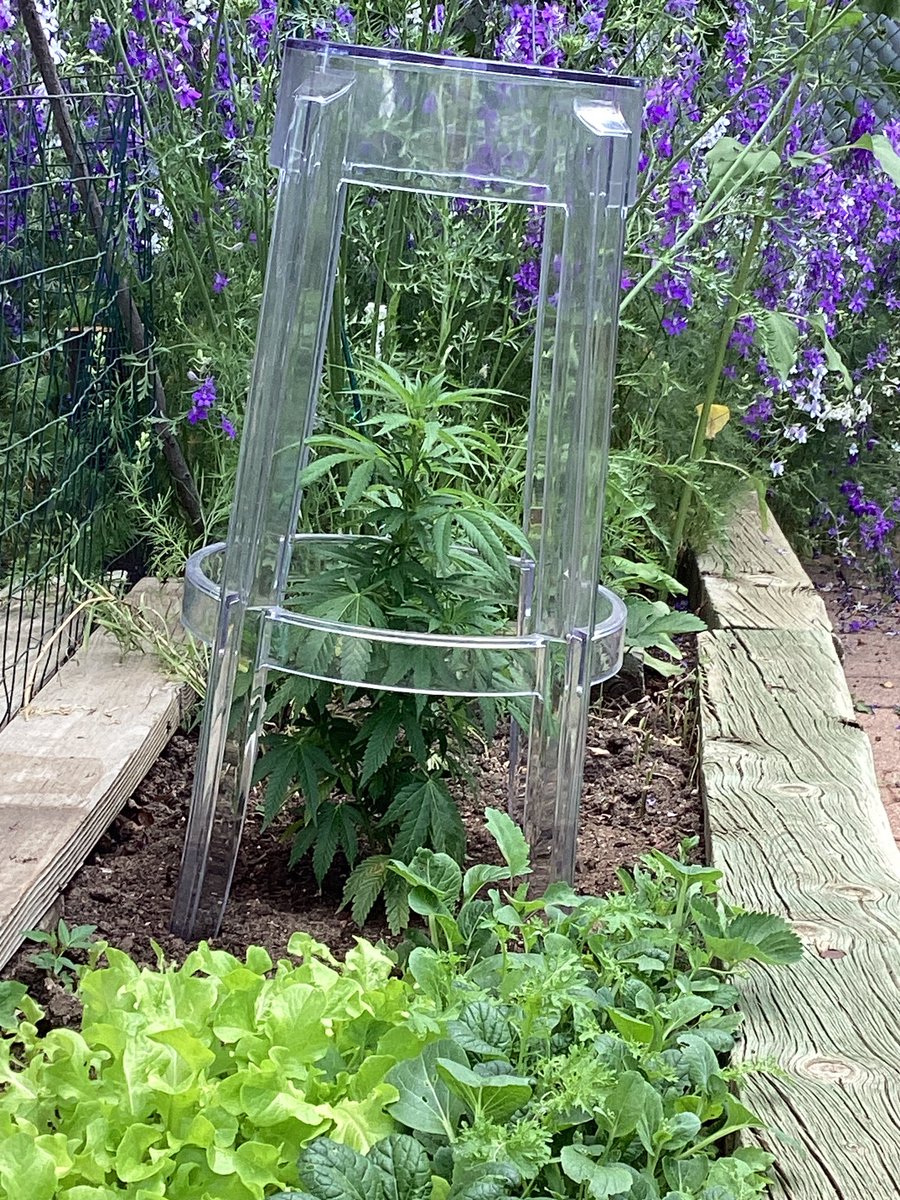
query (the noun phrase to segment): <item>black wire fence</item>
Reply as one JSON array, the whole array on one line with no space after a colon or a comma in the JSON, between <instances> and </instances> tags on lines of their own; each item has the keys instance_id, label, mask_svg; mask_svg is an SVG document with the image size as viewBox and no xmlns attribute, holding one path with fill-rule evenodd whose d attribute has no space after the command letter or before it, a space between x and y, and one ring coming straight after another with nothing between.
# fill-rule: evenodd
<instances>
[{"instance_id":1,"label":"black wire fence","mask_svg":"<svg viewBox=\"0 0 900 1200\"><path fill-rule=\"evenodd\" d=\"M64 98L87 175L77 179L58 137L47 98L38 87L0 96L0 646L3 654L0 681L0 728L71 651L82 631L77 609L86 581L114 568L133 535L117 501L115 464L133 451L140 422L149 409L143 371L131 357L116 300L119 265L127 254L131 274L149 275L149 247L132 201L141 142L135 98L125 90L67 91ZM83 202L87 186L97 197L102 218L100 230Z\"/></svg>"}]
</instances>

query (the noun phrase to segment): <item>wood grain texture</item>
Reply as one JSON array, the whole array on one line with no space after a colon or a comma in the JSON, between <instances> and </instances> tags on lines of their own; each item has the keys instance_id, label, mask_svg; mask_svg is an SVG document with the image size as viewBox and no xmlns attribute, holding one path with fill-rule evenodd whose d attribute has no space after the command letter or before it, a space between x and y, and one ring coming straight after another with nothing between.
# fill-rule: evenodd
<instances>
[{"instance_id":1,"label":"wood grain texture","mask_svg":"<svg viewBox=\"0 0 900 1200\"><path fill-rule=\"evenodd\" d=\"M824 604L774 518L770 515L763 532L756 497L748 497L738 508L732 518L726 542L700 556L697 563L697 602L700 612L711 628L760 628L803 629L814 627L832 631Z\"/></svg>"},{"instance_id":2,"label":"wood grain texture","mask_svg":"<svg viewBox=\"0 0 900 1200\"><path fill-rule=\"evenodd\" d=\"M0 967L20 945L23 931L36 925L74 875L177 728L191 695L183 685L166 679L152 655L134 652L124 655L110 634L97 630L82 653L67 662L27 708L0 732ZM130 594L130 601L152 609L173 628L177 626L181 587L144 579Z\"/></svg>"},{"instance_id":3,"label":"wood grain texture","mask_svg":"<svg viewBox=\"0 0 900 1200\"><path fill-rule=\"evenodd\" d=\"M743 985L744 1038L740 1058L776 1062L786 1076L755 1075L742 1084L742 1099L788 1140L766 1133L757 1140L778 1156L776 1196L781 1200L888 1200L900 1196L900 860L879 795L870 745L855 717L849 692L828 631L814 627L806 630L718 630L700 635L702 774L712 861L723 869L727 894L740 905L783 913L791 920L809 950L800 964L781 969L755 969Z\"/></svg>"}]
</instances>

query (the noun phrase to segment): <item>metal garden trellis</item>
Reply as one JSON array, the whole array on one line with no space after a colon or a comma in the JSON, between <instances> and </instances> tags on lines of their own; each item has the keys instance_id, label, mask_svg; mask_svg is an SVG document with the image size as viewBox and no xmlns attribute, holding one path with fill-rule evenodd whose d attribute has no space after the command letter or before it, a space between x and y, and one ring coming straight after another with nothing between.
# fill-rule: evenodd
<instances>
[{"instance_id":1,"label":"metal garden trellis","mask_svg":"<svg viewBox=\"0 0 900 1200\"><path fill-rule=\"evenodd\" d=\"M0 173L0 634L4 647L0 693L0 726L11 718L22 702L26 682L39 665L42 678L67 654L79 630L75 624L38 660L39 650L80 597L77 579L100 571L121 546L112 536L114 490L110 468L117 452L132 446L143 403L121 360L129 341L116 304L118 282L108 250L118 238L126 215L126 177L136 117L133 95L122 88L67 90L62 97L87 175L74 174L55 129L46 92L34 85L0 97L3 167ZM87 212L78 188L88 185L103 198L99 231Z\"/></svg>"},{"instance_id":2,"label":"metal garden trellis","mask_svg":"<svg viewBox=\"0 0 900 1200\"><path fill-rule=\"evenodd\" d=\"M623 604L597 585L624 216L634 184L642 94L637 81L472 60L348 46L287 42L273 150L281 181L228 544L203 549L187 566L184 623L212 644L211 672L173 924L183 937L210 934L219 928L236 861L250 788L267 676L272 671L401 691L532 699L522 815L535 857L549 876L572 877L590 687L619 669L624 623ZM289 572L312 573L325 556L339 553L341 538L297 533L305 442L315 419L347 185L352 184L543 206L546 213L531 400L528 476L523 508L535 557L516 561L521 583L518 633L492 639L381 630L326 622L284 607ZM347 680L346 662L364 660L366 669ZM368 645L364 657L344 652L358 640ZM397 668L397 646L404 656L413 668Z\"/></svg>"}]
</instances>

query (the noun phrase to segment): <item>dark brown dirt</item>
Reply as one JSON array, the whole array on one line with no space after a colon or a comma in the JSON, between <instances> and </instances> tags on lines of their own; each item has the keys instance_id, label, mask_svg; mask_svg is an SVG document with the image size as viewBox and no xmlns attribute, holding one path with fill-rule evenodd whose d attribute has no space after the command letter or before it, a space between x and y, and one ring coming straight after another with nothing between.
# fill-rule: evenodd
<instances>
[{"instance_id":1,"label":"dark brown dirt","mask_svg":"<svg viewBox=\"0 0 900 1200\"><path fill-rule=\"evenodd\" d=\"M590 723L578 852L577 885L584 892L601 892L616 887L615 869L632 864L652 846L673 853L684 838L701 834L702 815L694 775L694 755L684 748L690 741L693 708L689 700L691 677L634 700L606 699L602 712L596 707ZM196 747L195 736L180 732L174 738L62 897L61 912L68 924L95 924L98 936L149 964L156 960L149 939L153 938L169 959L182 959L190 946L167 930L178 871ZM338 912L343 881L335 875L320 892L307 865L289 871L287 847L274 829L264 832L255 812L248 820L232 894L217 945L241 955L248 944L262 944L275 956L283 954L289 935L301 928L342 954L359 933L376 940L389 934L378 909L361 931L346 912ZM469 837L469 862L496 859L496 848L483 828L483 808L506 806L506 745L501 738L487 748L478 762L478 796L459 797ZM68 997L29 963L26 946L3 973L28 983L39 1002L51 1002L62 1020Z\"/></svg>"}]
</instances>

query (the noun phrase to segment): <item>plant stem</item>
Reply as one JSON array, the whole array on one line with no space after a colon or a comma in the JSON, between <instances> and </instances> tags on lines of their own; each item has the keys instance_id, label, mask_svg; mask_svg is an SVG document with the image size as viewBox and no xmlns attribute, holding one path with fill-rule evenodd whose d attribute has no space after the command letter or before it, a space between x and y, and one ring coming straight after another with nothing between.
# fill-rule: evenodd
<instances>
[{"instance_id":1,"label":"plant stem","mask_svg":"<svg viewBox=\"0 0 900 1200\"><path fill-rule=\"evenodd\" d=\"M704 457L710 413L719 390L729 342L739 316L744 295L768 218L769 203L779 180L777 173L766 184L760 209L755 218L743 251L720 330L715 354L709 374L702 404L697 419L689 455L690 464L696 464ZM688 475L683 484L667 560L667 572L671 575L674 571L681 548L695 485ZM802 62L785 94L786 100L781 117L781 125L771 145L774 151L780 155L789 128L801 83L803 62Z\"/></svg>"}]
</instances>

